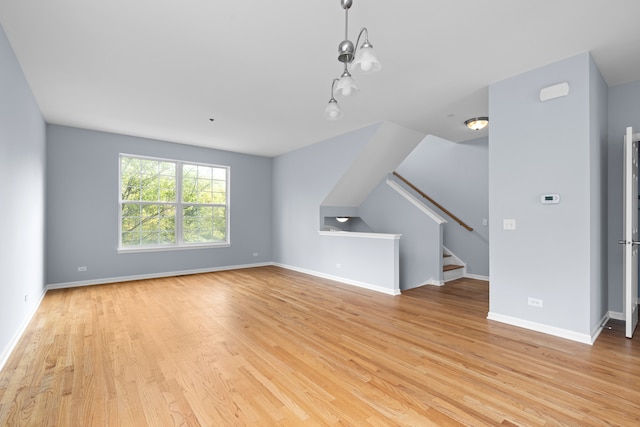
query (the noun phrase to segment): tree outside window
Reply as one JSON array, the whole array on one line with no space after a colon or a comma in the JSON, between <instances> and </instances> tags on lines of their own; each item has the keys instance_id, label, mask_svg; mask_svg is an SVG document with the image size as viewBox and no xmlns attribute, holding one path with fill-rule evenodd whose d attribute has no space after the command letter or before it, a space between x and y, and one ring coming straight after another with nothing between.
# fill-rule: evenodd
<instances>
[{"instance_id":1,"label":"tree outside window","mask_svg":"<svg viewBox=\"0 0 640 427\"><path fill-rule=\"evenodd\" d=\"M190 163L172 160L156 159L125 155L120 155L120 249L153 249L178 247L228 245L228 182L229 168L224 166Z\"/></svg>"}]
</instances>

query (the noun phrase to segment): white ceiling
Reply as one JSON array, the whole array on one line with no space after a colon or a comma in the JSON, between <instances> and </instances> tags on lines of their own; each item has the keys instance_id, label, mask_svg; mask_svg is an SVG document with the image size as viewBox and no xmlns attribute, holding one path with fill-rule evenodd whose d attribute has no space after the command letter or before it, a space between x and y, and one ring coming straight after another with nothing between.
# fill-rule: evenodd
<instances>
[{"instance_id":1,"label":"white ceiling","mask_svg":"<svg viewBox=\"0 0 640 427\"><path fill-rule=\"evenodd\" d=\"M486 133L467 130L462 123L466 118L488 114L487 88L490 83L590 50L609 86L640 79L640 1L634 0L355 0L350 12L349 38L355 42L358 30L365 25L384 68L376 74L353 75L361 90L356 98L338 99L345 115L341 121L326 121L322 116L330 95L331 80L343 71L337 59L337 47L344 35L344 13L337 0L254 0L232 1L198 0L0 0L0 21L12 45L46 121L52 123L146 137L260 155L273 156L376 122L388 121L457 142L475 138Z\"/></svg>"}]
</instances>

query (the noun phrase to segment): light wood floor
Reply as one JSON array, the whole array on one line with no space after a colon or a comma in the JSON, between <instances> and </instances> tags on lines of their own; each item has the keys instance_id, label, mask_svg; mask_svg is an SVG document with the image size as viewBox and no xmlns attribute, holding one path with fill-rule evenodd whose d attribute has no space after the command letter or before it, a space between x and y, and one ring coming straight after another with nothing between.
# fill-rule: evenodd
<instances>
[{"instance_id":1,"label":"light wood floor","mask_svg":"<svg viewBox=\"0 0 640 427\"><path fill-rule=\"evenodd\" d=\"M312 425L389 426L507 425L640 426L640 341L625 339L621 323L604 332L593 347L485 320L488 309L488 284L464 278L440 288L427 286L392 297L273 267L96 286L48 292L40 308L0 376L0 425L59 426L291 426Z\"/></svg>"}]
</instances>

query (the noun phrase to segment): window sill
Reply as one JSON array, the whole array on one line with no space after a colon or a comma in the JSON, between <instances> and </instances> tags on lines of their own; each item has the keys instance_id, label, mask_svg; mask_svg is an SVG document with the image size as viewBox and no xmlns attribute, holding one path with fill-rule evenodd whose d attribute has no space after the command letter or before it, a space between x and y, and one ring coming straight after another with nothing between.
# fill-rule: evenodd
<instances>
[{"instance_id":1,"label":"window sill","mask_svg":"<svg viewBox=\"0 0 640 427\"><path fill-rule=\"evenodd\" d=\"M220 243L218 244L199 244L176 246L148 247L139 247L127 248L119 247L117 250L117 254L132 253L157 252L172 251L193 250L198 249L207 249L224 248L232 246L230 243Z\"/></svg>"}]
</instances>

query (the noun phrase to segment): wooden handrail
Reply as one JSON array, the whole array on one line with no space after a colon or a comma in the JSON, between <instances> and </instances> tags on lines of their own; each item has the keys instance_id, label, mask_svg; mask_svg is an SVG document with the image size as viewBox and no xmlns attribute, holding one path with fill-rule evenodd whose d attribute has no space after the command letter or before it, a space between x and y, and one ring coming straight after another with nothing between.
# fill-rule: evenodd
<instances>
[{"instance_id":1,"label":"wooden handrail","mask_svg":"<svg viewBox=\"0 0 640 427\"><path fill-rule=\"evenodd\" d=\"M473 231L473 228L468 225L456 216L423 192L408 180L398 173L394 171L393 174L395 176L431 203L462 226L469 231Z\"/></svg>"}]
</instances>

